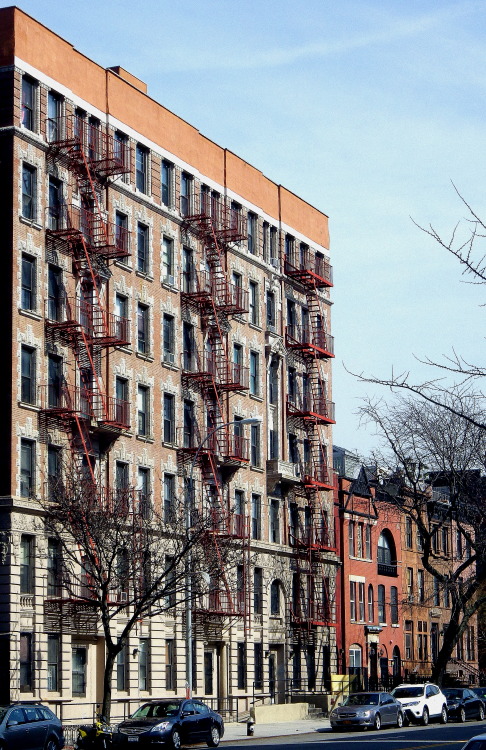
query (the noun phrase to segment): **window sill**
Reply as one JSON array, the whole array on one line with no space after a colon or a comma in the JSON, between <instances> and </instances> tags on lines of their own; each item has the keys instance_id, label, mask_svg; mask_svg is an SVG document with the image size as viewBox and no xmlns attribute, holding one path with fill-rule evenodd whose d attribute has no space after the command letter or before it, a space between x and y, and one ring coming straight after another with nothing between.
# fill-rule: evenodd
<instances>
[{"instance_id":1,"label":"window sill","mask_svg":"<svg viewBox=\"0 0 486 750\"><path fill-rule=\"evenodd\" d=\"M256 323L248 322L248 326L253 329L261 332L263 330L261 326L260 326Z\"/></svg>"},{"instance_id":2,"label":"window sill","mask_svg":"<svg viewBox=\"0 0 486 750\"><path fill-rule=\"evenodd\" d=\"M154 357L150 354L146 354L137 351L136 354L137 358L139 358L145 361L152 362L154 361Z\"/></svg>"},{"instance_id":3,"label":"window sill","mask_svg":"<svg viewBox=\"0 0 486 750\"><path fill-rule=\"evenodd\" d=\"M131 347L127 346L118 346L114 347L116 351L125 352L123 353L131 354L133 353L133 349Z\"/></svg>"},{"instance_id":4,"label":"window sill","mask_svg":"<svg viewBox=\"0 0 486 750\"><path fill-rule=\"evenodd\" d=\"M155 442L153 437L136 434L135 436L137 440L148 443L153 443Z\"/></svg>"},{"instance_id":5,"label":"window sill","mask_svg":"<svg viewBox=\"0 0 486 750\"><path fill-rule=\"evenodd\" d=\"M179 369L179 367L173 363L163 360L161 362L162 366L163 366L173 371L178 371Z\"/></svg>"},{"instance_id":6,"label":"window sill","mask_svg":"<svg viewBox=\"0 0 486 750\"><path fill-rule=\"evenodd\" d=\"M43 230L43 226L35 221L34 220L30 220L26 218L21 215L19 215L19 221L23 224L39 231Z\"/></svg>"},{"instance_id":7,"label":"window sill","mask_svg":"<svg viewBox=\"0 0 486 750\"><path fill-rule=\"evenodd\" d=\"M264 469L260 467L256 466L249 466L250 470L259 473L264 473Z\"/></svg>"},{"instance_id":8,"label":"window sill","mask_svg":"<svg viewBox=\"0 0 486 750\"><path fill-rule=\"evenodd\" d=\"M260 396L256 394L251 394L250 392L249 397L252 399L261 403L263 402L263 398Z\"/></svg>"},{"instance_id":9,"label":"window sill","mask_svg":"<svg viewBox=\"0 0 486 750\"><path fill-rule=\"evenodd\" d=\"M161 282L161 287L167 290L177 294L180 291L178 287L174 284L170 284L166 282L162 281Z\"/></svg>"},{"instance_id":10,"label":"window sill","mask_svg":"<svg viewBox=\"0 0 486 750\"><path fill-rule=\"evenodd\" d=\"M398 628L400 627L399 623L392 623L391 626L393 628Z\"/></svg>"},{"instance_id":11,"label":"window sill","mask_svg":"<svg viewBox=\"0 0 486 750\"><path fill-rule=\"evenodd\" d=\"M135 271L136 276L152 282L154 281L154 277L148 272L141 271L137 268Z\"/></svg>"},{"instance_id":12,"label":"window sill","mask_svg":"<svg viewBox=\"0 0 486 750\"><path fill-rule=\"evenodd\" d=\"M175 442L167 441L162 440L162 446L173 449L176 449L177 447L176 443Z\"/></svg>"},{"instance_id":13,"label":"window sill","mask_svg":"<svg viewBox=\"0 0 486 750\"><path fill-rule=\"evenodd\" d=\"M18 401L18 406L31 411L37 412L41 411L39 406L35 404L31 404L27 402Z\"/></svg>"},{"instance_id":14,"label":"window sill","mask_svg":"<svg viewBox=\"0 0 486 750\"><path fill-rule=\"evenodd\" d=\"M120 260L115 260L114 263L115 266L120 268L126 271L131 273L133 269L132 270L131 266L126 263L125 263Z\"/></svg>"},{"instance_id":15,"label":"window sill","mask_svg":"<svg viewBox=\"0 0 486 750\"><path fill-rule=\"evenodd\" d=\"M36 312L21 308L18 308L18 313L34 320L38 321L42 320L42 316Z\"/></svg>"}]
</instances>

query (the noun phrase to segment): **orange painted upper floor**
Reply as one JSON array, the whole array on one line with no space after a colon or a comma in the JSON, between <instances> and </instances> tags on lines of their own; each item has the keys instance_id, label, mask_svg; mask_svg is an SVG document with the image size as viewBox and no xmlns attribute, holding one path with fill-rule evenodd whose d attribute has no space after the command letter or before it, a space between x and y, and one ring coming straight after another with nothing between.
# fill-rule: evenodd
<instances>
[{"instance_id":1,"label":"orange painted upper floor","mask_svg":"<svg viewBox=\"0 0 486 750\"><path fill-rule=\"evenodd\" d=\"M71 44L19 9L13 6L0 9L0 67L14 65L16 59L26 63L68 89L76 96L101 111L106 113L193 167L203 175L255 205L267 214L324 247L329 248L328 220L327 216L285 188L271 181L257 169L230 151L214 143L195 128L148 96L145 84L121 67L105 69L76 50Z\"/></svg>"}]
</instances>

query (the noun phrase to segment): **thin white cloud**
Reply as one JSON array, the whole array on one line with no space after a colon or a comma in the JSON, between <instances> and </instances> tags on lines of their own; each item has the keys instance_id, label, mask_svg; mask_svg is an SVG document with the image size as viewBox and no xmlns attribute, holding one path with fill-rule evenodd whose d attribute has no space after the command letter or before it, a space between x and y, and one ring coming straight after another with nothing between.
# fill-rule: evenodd
<instances>
[{"instance_id":1,"label":"thin white cloud","mask_svg":"<svg viewBox=\"0 0 486 750\"><path fill-rule=\"evenodd\" d=\"M412 18L403 18L383 24L382 28L372 33L359 34L341 39L310 43L299 46L256 51L246 48L244 55L239 55L237 49L226 50L219 48L218 54L210 54L206 51L204 58L196 56L189 59L184 51L180 57L177 49L171 51L170 55L164 57L164 71L180 72L225 69L251 69L285 66L302 60L344 54L354 50L388 44L400 39L417 36L437 27L442 24L484 9L484 2L477 0L467 0L462 3L454 3L435 12L425 14Z\"/></svg>"}]
</instances>

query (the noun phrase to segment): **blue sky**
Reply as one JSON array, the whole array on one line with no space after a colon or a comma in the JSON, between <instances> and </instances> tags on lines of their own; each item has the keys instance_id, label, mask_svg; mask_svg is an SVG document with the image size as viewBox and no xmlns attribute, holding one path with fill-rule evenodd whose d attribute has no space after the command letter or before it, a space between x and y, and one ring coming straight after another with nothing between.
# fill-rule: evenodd
<instances>
[{"instance_id":1,"label":"blue sky","mask_svg":"<svg viewBox=\"0 0 486 750\"><path fill-rule=\"evenodd\" d=\"M339 1L321 0L216 0L175 2L171 0L108 0L74 3L70 0L20 0L20 7L65 38L102 66L121 65L148 84L150 95L200 129L206 136L229 148L329 215L335 280L333 318L335 342L334 385L337 419L333 441L366 455L376 442L371 432L359 424L355 413L364 394L381 393L357 382L344 368L386 377L394 371L411 370L417 380L431 374L415 357L440 358L454 347L467 359L484 362L482 288L463 283L456 262L415 227L410 217L448 234L465 212L452 188L451 179L484 218L485 184L486 3L482 0Z\"/></svg>"}]
</instances>

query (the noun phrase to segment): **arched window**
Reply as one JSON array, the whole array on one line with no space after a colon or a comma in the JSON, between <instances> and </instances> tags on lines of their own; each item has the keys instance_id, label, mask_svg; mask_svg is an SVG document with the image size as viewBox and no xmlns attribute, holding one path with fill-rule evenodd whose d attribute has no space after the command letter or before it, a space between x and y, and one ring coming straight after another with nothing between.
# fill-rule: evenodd
<instances>
[{"instance_id":1,"label":"arched window","mask_svg":"<svg viewBox=\"0 0 486 750\"><path fill-rule=\"evenodd\" d=\"M350 646L349 653L349 664L350 670L360 669L362 665L362 651L361 646L357 645L358 644L354 644ZM351 675L355 672L350 671Z\"/></svg>"},{"instance_id":2,"label":"arched window","mask_svg":"<svg viewBox=\"0 0 486 750\"><path fill-rule=\"evenodd\" d=\"M389 537L387 533L383 531L380 535L378 542L378 562L383 564L390 565L392 564L392 550Z\"/></svg>"},{"instance_id":3,"label":"arched window","mask_svg":"<svg viewBox=\"0 0 486 750\"><path fill-rule=\"evenodd\" d=\"M378 623L386 623L385 598L385 585L378 585Z\"/></svg>"},{"instance_id":4,"label":"arched window","mask_svg":"<svg viewBox=\"0 0 486 750\"><path fill-rule=\"evenodd\" d=\"M369 583L368 590L368 622L373 623L374 619L374 597L373 586Z\"/></svg>"},{"instance_id":5,"label":"arched window","mask_svg":"<svg viewBox=\"0 0 486 750\"><path fill-rule=\"evenodd\" d=\"M279 581L274 580L271 584L270 593L270 614L274 616L280 616L281 612L280 591L281 589Z\"/></svg>"}]
</instances>

